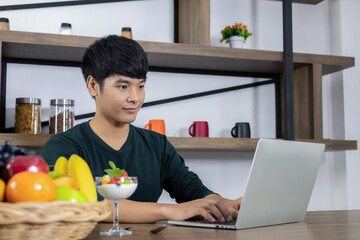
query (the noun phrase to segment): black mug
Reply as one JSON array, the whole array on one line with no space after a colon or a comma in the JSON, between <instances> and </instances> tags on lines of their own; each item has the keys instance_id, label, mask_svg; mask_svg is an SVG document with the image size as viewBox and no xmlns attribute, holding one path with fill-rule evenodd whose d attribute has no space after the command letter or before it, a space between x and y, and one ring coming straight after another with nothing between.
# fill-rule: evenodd
<instances>
[{"instance_id":1,"label":"black mug","mask_svg":"<svg viewBox=\"0 0 360 240\"><path fill-rule=\"evenodd\" d=\"M237 122L233 128L232 127L231 133L232 137L237 138L250 138L251 134L250 133L250 126L248 122Z\"/></svg>"}]
</instances>

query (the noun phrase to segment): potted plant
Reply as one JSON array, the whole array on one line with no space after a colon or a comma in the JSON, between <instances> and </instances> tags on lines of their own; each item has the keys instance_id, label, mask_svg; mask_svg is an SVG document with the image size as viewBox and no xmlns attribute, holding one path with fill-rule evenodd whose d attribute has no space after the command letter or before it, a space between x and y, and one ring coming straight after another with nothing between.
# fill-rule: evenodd
<instances>
[{"instance_id":1,"label":"potted plant","mask_svg":"<svg viewBox=\"0 0 360 240\"><path fill-rule=\"evenodd\" d=\"M230 25L225 27L221 32L222 36L222 39L220 39L220 42L226 41L226 43L230 43L230 47L233 48L241 48L246 41L249 36L252 36L252 32L248 32L247 25L240 23L235 23L234 25L230 26Z\"/></svg>"}]
</instances>

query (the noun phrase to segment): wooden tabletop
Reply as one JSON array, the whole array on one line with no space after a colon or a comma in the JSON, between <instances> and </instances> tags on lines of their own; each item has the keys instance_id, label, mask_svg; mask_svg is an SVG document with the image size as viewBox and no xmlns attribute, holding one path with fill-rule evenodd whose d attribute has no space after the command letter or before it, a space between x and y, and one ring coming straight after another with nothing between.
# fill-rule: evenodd
<instances>
[{"instance_id":1,"label":"wooden tabletop","mask_svg":"<svg viewBox=\"0 0 360 240\"><path fill-rule=\"evenodd\" d=\"M134 229L132 235L122 237L122 239L128 240L151 239L181 239L190 240L195 239L200 240L227 239L253 239L280 240L284 239L299 240L309 239L324 240L340 240L360 239L360 210L351 210L349 211L328 211L308 212L305 221L303 222L265 227L241 230L224 230L210 229L187 227L169 226L164 230L156 234L152 234L142 229ZM115 237L99 237L99 230L106 230L110 228L111 224L100 223L86 239L90 240L93 239L120 239ZM134 224L121 224L122 228ZM143 226L154 226L154 224L146 224Z\"/></svg>"}]
</instances>

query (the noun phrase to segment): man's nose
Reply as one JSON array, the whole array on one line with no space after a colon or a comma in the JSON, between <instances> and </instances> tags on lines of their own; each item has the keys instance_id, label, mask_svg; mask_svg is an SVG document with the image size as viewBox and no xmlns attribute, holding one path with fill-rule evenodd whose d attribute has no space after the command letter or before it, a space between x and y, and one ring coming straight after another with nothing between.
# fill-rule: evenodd
<instances>
[{"instance_id":1,"label":"man's nose","mask_svg":"<svg viewBox=\"0 0 360 240\"><path fill-rule=\"evenodd\" d=\"M139 94L136 89L131 89L129 93L128 100L128 102L138 102L139 100Z\"/></svg>"}]
</instances>

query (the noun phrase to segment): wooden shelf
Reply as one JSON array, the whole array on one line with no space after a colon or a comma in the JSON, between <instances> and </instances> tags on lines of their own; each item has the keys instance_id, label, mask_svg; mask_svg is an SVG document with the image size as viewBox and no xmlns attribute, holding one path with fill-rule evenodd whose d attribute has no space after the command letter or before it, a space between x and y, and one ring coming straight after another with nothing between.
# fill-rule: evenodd
<instances>
[{"instance_id":1,"label":"wooden shelf","mask_svg":"<svg viewBox=\"0 0 360 240\"><path fill-rule=\"evenodd\" d=\"M225 150L227 151L231 150L236 151L255 151L257 144L259 139L239 138L204 138L172 137L168 137L169 141L174 145L177 150L215 150L220 151ZM349 140L337 140L323 139L319 140L307 139L294 139L297 141L318 143L322 143L326 145L326 151L357 150L357 141Z\"/></svg>"},{"instance_id":2,"label":"wooden shelf","mask_svg":"<svg viewBox=\"0 0 360 240\"><path fill-rule=\"evenodd\" d=\"M153 67L213 71L223 71L240 73L263 74L276 74L281 75L283 71L283 52L245 49L231 49L227 47L218 47L199 45L138 41L148 55L149 65ZM322 87L321 83L323 75L343 70L354 66L355 61L353 57L334 56L302 53L294 53L293 57L294 63L294 85L299 96L295 99L297 104L294 108L295 116L296 133L295 137L299 140L326 143L326 151L345 150L357 149L357 141L333 140L308 140L313 138L322 139ZM7 58L32 61L41 60L46 62L53 61L54 66L65 62L71 64L79 64L87 47L100 38L79 36L11 31L7 32L0 32L0 52L3 60ZM255 150L258 139L205 138L173 138L168 138L178 150L222 150L251 151ZM35 147L42 147L51 135L34 135L0 134L0 141L7 139L20 146ZM309 96L317 96L311 102ZM311 2L303 0L302 2Z\"/></svg>"},{"instance_id":3,"label":"wooden shelf","mask_svg":"<svg viewBox=\"0 0 360 240\"><path fill-rule=\"evenodd\" d=\"M253 50L249 49L231 49L227 47L218 47L198 45L154 42L138 41L148 55L149 65L153 67L160 67L222 71L281 74L283 70L282 59L283 59L282 52L278 51ZM72 62L81 62L84 53L87 47L99 38L92 37L74 36L51 34L9 31L11 32L0 32L0 41L2 44L2 57L34 60L61 61ZM312 54L298 53L294 53L294 68L296 69L307 65L318 64L322 64L322 73L323 75L339 71L354 66L354 57L349 57L335 56Z\"/></svg>"},{"instance_id":4,"label":"wooden shelf","mask_svg":"<svg viewBox=\"0 0 360 240\"><path fill-rule=\"evenodd\" d=\"M200 150L231 151L255 151L257 143L259 139L237 138L203 138L181 137L168 137L168 139L174 146L178 150L192 150L196 151ZM52 135L46 134L37 134L39 135L27 134L0 133L0 144L3 144L5 140L11 141L13 145L32 148L42 148L45 143L50 139ZM326 151L357 150L357 141L345 140L336 140L324 139L320 140L304 139L296 139L296 141L311 142L318 143L322 143L326 144Z\"/></svg>"}]
</instances>

